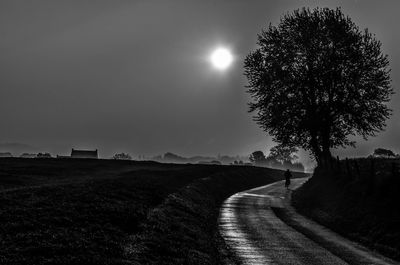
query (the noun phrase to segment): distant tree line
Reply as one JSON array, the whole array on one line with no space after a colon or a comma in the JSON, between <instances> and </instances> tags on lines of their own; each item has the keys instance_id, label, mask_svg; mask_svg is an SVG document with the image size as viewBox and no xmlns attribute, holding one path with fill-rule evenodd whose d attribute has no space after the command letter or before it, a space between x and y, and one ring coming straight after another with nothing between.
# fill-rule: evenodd
<instances>
[{"instance_id":1,"label":"distant tree line","mask_svg":"<svg viewBox=\"0 0 400 265\"><path fill-rule=\"evenodd\" d=\"M169 152L168 152L163 155L158 155L151 158L150 159L150 160L167 163L188 163L211 164L227 164L225 165L232 164L239 164L240 160L242 165L243 164L247 163L242 161L248 160L246 159L248 158L237 156L219 155L215 157L211 156L199 156L185 157Z\"/></svg>"},{"instance_id":2,"label":"distant tree line","mask_svg":"<svg viewBox=\"0 0 400 265\"><path fill-rule=\"evenodd\" d=\"M249 159L254 165L258 166L274 168L279 169L291 169L291 170L304 172L304 165L297 161L299 157L295 154L298 152L298 148L290 147L283 145L278 145L271 148L268 157L261 151L256 151L251 154Z\"/></svg>"},{"instance_id":3,"label":"distant tree line","mask_svg":"<svg viewBox=\"0 0 400 265\"><path fill-rule=\"evenodd\" d=\"M130 160L133 158L130 155L126 153L127 154L123 153L118 153L114 155L113 158L113 159L118 160Z\"/></svg>"},{"instance_id":4,"label":"distant tree line","mask_svg":"<svg viewBox=\"0 0 400 265\"><path fill-rule=\"evenodd\" d=\"M51 154L47 152L43 153L39 153L35 154L29 153L23 153L18 157L23 158L52 158ZM0 152L0 157L14 157L12 153L10 152Z\"/></svg>"}]
</instances>

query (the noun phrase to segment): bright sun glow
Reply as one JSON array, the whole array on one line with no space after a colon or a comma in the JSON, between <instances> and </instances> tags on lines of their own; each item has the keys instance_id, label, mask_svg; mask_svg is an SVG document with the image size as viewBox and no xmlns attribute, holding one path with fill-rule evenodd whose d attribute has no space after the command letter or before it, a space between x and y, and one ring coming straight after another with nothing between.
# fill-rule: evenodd
<instances>
[{"instance_id":1,"label":"bright sun glow","mask_svg":"<svg viewBox=\"0 0 400 265\"><path fill-rule=\"evenodd\" d=\"M224 70L230 66L233 60L233 57L231 53L228 49L224 48L217 48L211 55L211 61L214 67L220 70Z\"/></svg>"}]
</instances>

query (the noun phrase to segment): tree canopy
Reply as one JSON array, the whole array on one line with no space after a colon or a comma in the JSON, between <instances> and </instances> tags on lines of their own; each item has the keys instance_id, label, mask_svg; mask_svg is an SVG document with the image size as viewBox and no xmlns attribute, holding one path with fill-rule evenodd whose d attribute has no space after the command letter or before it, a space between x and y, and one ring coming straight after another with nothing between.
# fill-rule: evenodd
<instances>
[{"instance_id":1,"label":"tree canopy","mask_svg":"<svg viewBox=\"0 0 400 265\"><path fill-rule=\"evenodd\" d=\"M373 156L378 157L382 156L385 157L394 157L396 156L392 150L382 148L378 148L374 150Z\"/></svg>"},{"instance_id":2,"label":"tree canopy","mask_svg":"<svg viewBox=\"0 0 400 265\"><path fill-rule=\"evenodd\" d=\"M267 158L262 151L254 151L251 155L250 153L249 159L252 164L257 166L273 168L278 169L290 169L303 172L304 167L302 163L294 161L299 157L295 154L298 150L293 147L289 147L281 145L271 147L270 152Z\"/></svg>"},{"instance_id":3,"label":"tree canopy","mask_svg":"<svg viewBox=\"0 0 400 265\"><path fill-rule=\"evenodd\" d=\"M270 153L268 157L272 158L279 162L283 164L286 163L290 163L294 162L294 160L298 159L298 157L295 153L299 150L297 148L283 145L281 145L283 144L272 147L270 150Z\"/></svg>"},{"instance_id":4,"label":"tree canopy","mask_svg":"<svg viewBox=\"0 0 400 265\"><path fill-rule=\"evenodd\" d=\"M113 158L113 159L118 160L130 160L133 158L128 154L122 153L118 153L114 155Z\"/></svg>"},{"instance_id":5,"label":"tree canopy","mask_svg":"<svg viewBox=\"0 0 400 265\"><path fill-rule=\"evenodd\" d=\"M392 94L388 56L381 53L381 43L367 29L362 31L339 9L312 9L302 9L284 15L277 26L270 25L258 35L258 48L247 56L244 63L245 73L248 80L248 92L251 96L250 111L255 113L254 120L278 143L311 151L318 163L331 156L330 149L342 146L354 145L349 136L360 135L365 139L384 129L386 119L390 116L391 111L386 105Z\"/></svg>"},{"instance_id":6,"label":"tree canopy","mask_svg":"<svg viewBox=\"0 0 400 265\"><path fill-rule=\"evenodd\" d=\"M250 162L254 163L255 164L261 164L266 162L266 158L263 152L261 151L254 151L249 157Z\"/></svg>"}]
</instances>

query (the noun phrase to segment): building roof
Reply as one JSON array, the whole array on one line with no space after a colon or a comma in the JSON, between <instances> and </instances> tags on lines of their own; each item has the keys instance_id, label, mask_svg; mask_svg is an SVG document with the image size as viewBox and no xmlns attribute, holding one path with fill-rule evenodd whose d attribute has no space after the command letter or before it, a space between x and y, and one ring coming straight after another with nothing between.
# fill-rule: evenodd
<instances>
[{"instance_id":1,"label":"building roof","mask_svg":"<svg viewBox=\"0 0 400 265\"><path fill-rule=\"evenodd\" d=\"M82 150L72 149L71 153L71 157L80 158L98 158L98 150Z\"/></svg>"}]
</instances>

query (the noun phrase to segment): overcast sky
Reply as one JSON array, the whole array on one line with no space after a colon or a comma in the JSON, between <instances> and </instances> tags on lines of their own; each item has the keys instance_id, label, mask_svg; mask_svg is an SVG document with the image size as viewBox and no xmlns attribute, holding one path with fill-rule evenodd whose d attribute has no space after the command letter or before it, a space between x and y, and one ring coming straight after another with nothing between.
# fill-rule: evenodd
<instances>
[{"instance_id":1,"label":"overcast sky","mask_svg":"<svg viewBox=\"0 0 400 265\"><path fill-rule=\"evenodd\" d=\"M277 24L282 14L301 7L340 7L362 28L369 28L383 44L383 51L389 55L392 71L393 87L397 93L400 71L399 0L319 1L282 0L244 1L240 0L212 1L148 1L53 1L35 1L1 0L0 6L0 143L16 142L32 145L55 154L68 154L71 148L98 148L101 156L106 157L116 152L128 152L135 157L140 154L151 155L169 151L184 155L247 154L255 150L267 151L273 142L252 120L246 104L249 99L244 87L246 82L243 72L243 58L256 47L256 34L269 23ZM367 155L376 147L388 147L400 152L399 95L395 94L391 103L394 113L385 132L367 142L359 141L357 148L337 152L343 155ZM225 71L218 71L211 66L208 59L212 51L219 46L230 48L235 57L232 66Z\"/></svg>"}]
</instances>

